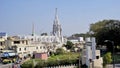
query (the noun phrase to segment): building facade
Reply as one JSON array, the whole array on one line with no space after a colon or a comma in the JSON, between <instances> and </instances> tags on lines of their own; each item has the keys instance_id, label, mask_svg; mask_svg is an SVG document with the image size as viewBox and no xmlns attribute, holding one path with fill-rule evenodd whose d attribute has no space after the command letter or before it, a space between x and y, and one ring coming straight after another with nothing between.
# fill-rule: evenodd
<instances>
[{"instance_id":1,"label":"building facade","mask_svg":"<svg viewBox=\"0 0 120 68\"><path fill-rule=\"evenodd\" d=\"M0 32L0 50L1 50L5 49L7 37L7 33L3 32Z\"/></svg>"}]
</instances>

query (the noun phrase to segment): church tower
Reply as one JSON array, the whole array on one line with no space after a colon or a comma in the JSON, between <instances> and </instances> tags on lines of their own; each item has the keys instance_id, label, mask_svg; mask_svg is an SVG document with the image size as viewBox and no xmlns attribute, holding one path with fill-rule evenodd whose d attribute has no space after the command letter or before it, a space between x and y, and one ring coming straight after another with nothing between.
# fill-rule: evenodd
<instances>
[{"instance_id":1,"label":"church tower","mask_svg":"<svg viewBox=\"0 0 120 68\"><path fill-rule=\"evenodd\" d=\"M57 13L57 7L55 10L55 17L53 27L53 36L56 36L60 38L62 35L61 34L62 28L61 30L61 25L60 25Z\"/></svg>"}]
</instances>

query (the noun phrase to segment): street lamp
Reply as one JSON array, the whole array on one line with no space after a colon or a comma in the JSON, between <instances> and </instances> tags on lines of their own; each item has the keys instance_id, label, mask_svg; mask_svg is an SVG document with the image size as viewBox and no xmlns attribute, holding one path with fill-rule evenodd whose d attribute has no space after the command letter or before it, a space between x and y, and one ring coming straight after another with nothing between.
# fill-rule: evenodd
<instances>
[{"instance_id":1,"label":"street lamp","mask_svg":"<svg viewBox=\"0 0 120 68\"><path fill-rule=\"evenodd\" d=\"M113 56L112 60L113 58L113 68L115 68L114 57L114 41L108 40L103 41L106 42L110 42L111 43L113 47L113 52L112 50L113 54L111 55Z\"/></svg>"}]
</instances>

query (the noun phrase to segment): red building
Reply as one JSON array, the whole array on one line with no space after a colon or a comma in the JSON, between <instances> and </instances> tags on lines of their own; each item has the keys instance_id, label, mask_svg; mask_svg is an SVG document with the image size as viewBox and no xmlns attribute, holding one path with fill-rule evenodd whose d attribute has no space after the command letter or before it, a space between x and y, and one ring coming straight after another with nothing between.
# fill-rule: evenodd
<instances>
[{"instance_id":1,"label":"red building","mask_svg":"<svg viewBox=\"0 0 120 68\"><path fill-rule=\"evenodd\" d=\"M39 58L43 60L47 60L48 56L47 53L35 53L34 56L35 58Z\"/></svg>"}]
</instances>

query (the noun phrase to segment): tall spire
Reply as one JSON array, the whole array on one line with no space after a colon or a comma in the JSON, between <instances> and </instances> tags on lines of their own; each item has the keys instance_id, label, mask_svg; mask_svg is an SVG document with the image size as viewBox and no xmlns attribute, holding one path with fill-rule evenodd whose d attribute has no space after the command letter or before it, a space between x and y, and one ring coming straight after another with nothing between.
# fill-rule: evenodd
<instances>
[{"instance_id":1,"label":"tall spire","mask_svg":"<svg viewBox=\"0 0 120 68\"><path fill-rule=\"evenodd\" d=\"M55 10L55 17L53 27L53 35L56 36L61 37L61 26L59 22L57 12L57 7Z\"/></svg>"},{"instance_id":2,"label":"tall spire","mask_svg":"<svg viewBox=\"0 0 120 68\"><path fill-rule=\"evenodd\" d=\"M58 16L57 11L57 7L55 10L55 19L54 24L59 24Z\"/></svg>"},{"instance_id":3,"label":"tall spire","mask_svg":"<svg viewBox=\"0 0 120 68\"><path fill-rule=\"evenodd\" d=\"M34 23L32 23L32 36L34 36Z\"/></svg>"},{"instance_id":4,"label":"tall spire","mask_svg":"<svg viewBox=\"0 0 120 68\"><path fill-rule=\"evenodd\" d=\"M55 18L58 18L57 11L57 7L55 10Z\"/></svg>"}]
</instances>

